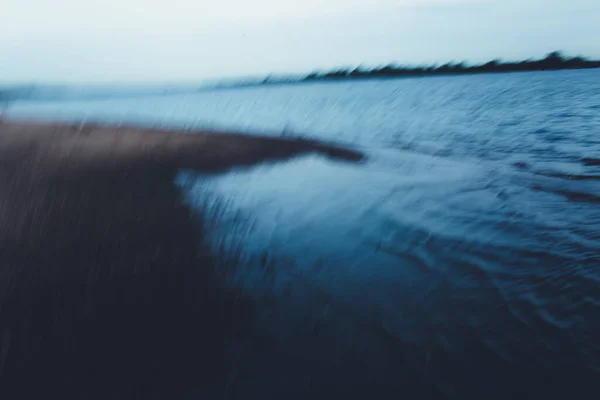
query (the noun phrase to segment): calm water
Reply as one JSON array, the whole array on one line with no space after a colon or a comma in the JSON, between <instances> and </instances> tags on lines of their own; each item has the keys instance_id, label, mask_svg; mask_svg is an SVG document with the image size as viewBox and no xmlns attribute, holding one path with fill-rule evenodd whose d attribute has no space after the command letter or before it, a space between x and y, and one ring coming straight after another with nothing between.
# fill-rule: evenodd
<instances>
[{"instance_id":1,"label":"calm water","mask_svg":"<svg viewBox=\"0 0 600 400\"><path fill-rule=\"evenodd\" d=\"M506 398L554 397L595 398L600 395L600 71L559 72L406 79L256 88L171 96L87 102L21 103L12 106L8 115L72 120L125 121L171 126L232 128L250 132L297 134L349 144L365 151L369 160L357 165L338 163L313 156L212 177L182 171L179 181L189 201L200 208L208 196L217 208L214 238L215 250L228 252L232 248L245 260L231 280L265 303L256 337L246 349L235 391L275 396L338 393L342 385L358 396L364 386L377 398L469 397Z\"/></svg>"}]
</instances>

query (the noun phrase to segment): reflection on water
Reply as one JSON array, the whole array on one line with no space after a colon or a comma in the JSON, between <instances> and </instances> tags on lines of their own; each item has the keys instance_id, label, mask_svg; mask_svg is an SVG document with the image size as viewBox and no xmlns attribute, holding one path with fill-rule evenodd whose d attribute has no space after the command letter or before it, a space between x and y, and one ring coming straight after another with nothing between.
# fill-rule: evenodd
<instances>
[{"instance_id":1,"label":"reflection on water","mask_svg":"<svg viewBox=\"0 0 600 400\"><path fill-rule=\"evenodd\" d=\"M594 245L589 239L578 239L563 218L541 219L537 192L513 186L515 182L532 178L517 170L498 171L496 163L471 163L411 153L373 152L367 165L338 164L318 157L302 158L283 165L268 165L215 177L200 177L190 172L180 175L181 182L196 182L186 190L190 202L201 205L210 196L226 201L214 238L216 245L231 243L250 261L235 279L254 293L265 290L279 294L278 312L269 329L309 327L323 319L343 321L349 320L358 325L343 328L346 335L365 336L372 347L392 340L392 349L404 360L407 346L416 356L409 368L420 370L432 352L441 352L441 359L428 361L428 381L416 386L438 385L444 393L481 394L498 381L483 364L508 378L518 379L525 366L538 372L528 374L526 387L541 385L544 379L568 365L573 370L560 372L564 379L575 374L587 374L599 367L593 332L600 326L595 316L600 300L594 287L600 277ZM288 345L314 344L310 331ZM367 344L371 364L383 362L378 352ZM317 313L316 321L306 322L307 309ZM287 307L301 307L302 312L290 312ZM299 289L301 296L284 296ZM584 375L570 377L579 382ZM512 369L519 364L518 375Z\"/></svg>"},{"instance_id":2,"label":"reflection on water","mask_svg":"<svg viewBox=\"0 0 600 400\"><path fill-rule=\"evenodd\" d=\"M248 89L144 99L14 106L11 116L44 116L152 123L187 127L216 126L271 132L287 130L361 146L370 159L364 164L337 163L314 156L237 171L214 177L183 171L178 180L188 201L212 218L214 251L235 260L238 266L231 280L259 300L262 312L255 337L241 346L243 355L231 397L253 392L264 396L305 398L317 393L324 396L384 397L397 392L411 398L538 398L595 398L600 391L600 225L600 164L600 79L597 71L560 72L390 80Z\"/></svg>"}]
</instances>

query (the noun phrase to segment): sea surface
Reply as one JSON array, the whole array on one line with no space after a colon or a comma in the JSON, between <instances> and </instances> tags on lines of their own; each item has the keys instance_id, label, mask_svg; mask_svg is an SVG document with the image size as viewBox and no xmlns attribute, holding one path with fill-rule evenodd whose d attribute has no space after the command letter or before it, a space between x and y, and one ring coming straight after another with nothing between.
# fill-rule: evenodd
<instances>
[{"instance_id":1,"label":"sea surface","mask_svg":"<svg viewBox=\"0 0 600 400\"><path fill-rule=\"evenodd\" d=\"M86 101L15 102L6 112L9 117L139 124L193 129L212 128L273 135L304 136L348 145L364 152L368 158L360 164L342 163L311 155L211 177L183 170L177 180L190 204L211 217L214 251L238 265L230 279L265 307L254 338L242 346L244 354L232 393L253 393L267 397L324 395L371 393L373 398L600 398L600 70L589 70L317 83Z\"/></svg>"}]
</instances>

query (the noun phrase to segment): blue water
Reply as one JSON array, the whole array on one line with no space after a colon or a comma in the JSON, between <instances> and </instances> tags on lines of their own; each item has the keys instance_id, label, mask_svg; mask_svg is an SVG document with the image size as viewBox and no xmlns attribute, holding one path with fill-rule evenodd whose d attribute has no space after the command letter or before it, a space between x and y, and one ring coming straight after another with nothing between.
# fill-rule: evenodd
<instances>
[{"instance_id":1,"label":"blue water","mask_svg":"<svg viewBox=\"0 0 600 400\"><path fill-rule=\"evenodd\" d=\"M178 180L188 199L201 212L219 216L211 240L219 254L242 254L243 261L231 281L265 303L257 336L276 342L275 347L252 345L237 379L238 391L286 396L285 388L303 382L294 390L301 399L308 392L303 374L316 373L312 385L318 393L335 393L339 386L389 388L399 381L408 398L512 398L550 397L597 398L600 394L600 70L380 80L254 88L140 98L13 104L7 113L10 117L138 123L189 128L220 128L277 135L301 135L349 144L366 152L367 162L352 165L312 156L240 170L216 177L182 171ZM285 385L272 382L276 375L287 376ZM207 209L206 198L213 200L218 212ZM363 367L373 376L367 380Z\"/></svg>"}]
</instances>

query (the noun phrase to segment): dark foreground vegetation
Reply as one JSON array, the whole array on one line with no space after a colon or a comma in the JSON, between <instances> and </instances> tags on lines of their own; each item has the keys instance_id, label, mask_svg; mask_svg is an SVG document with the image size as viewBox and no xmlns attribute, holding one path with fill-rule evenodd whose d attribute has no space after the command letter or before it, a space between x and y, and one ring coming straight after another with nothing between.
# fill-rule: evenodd
<instances>
[{"instance_id":1,"label":"dark foreground vegetation","mask_svg":"<svg viewBox=\"0 0 600 400\"><path fill-rule=\"evenodd\" d=\"M360 153L302 140L257 138L239 135L199 134L192 135L127 128L33 124L0 122L0 399L151 399L180 399L195 393L202 398L222 398L232 369L231 343L247 329L254 313L250 301L224 286L221 267L204 243L203 219L185 207L173 181L179 167L215 173L236 166L291 157L302 153L315 152L347 160L360 160ZM206 393L207 388L218 389L218 393Z\"/></svg>"}]
</instances>

